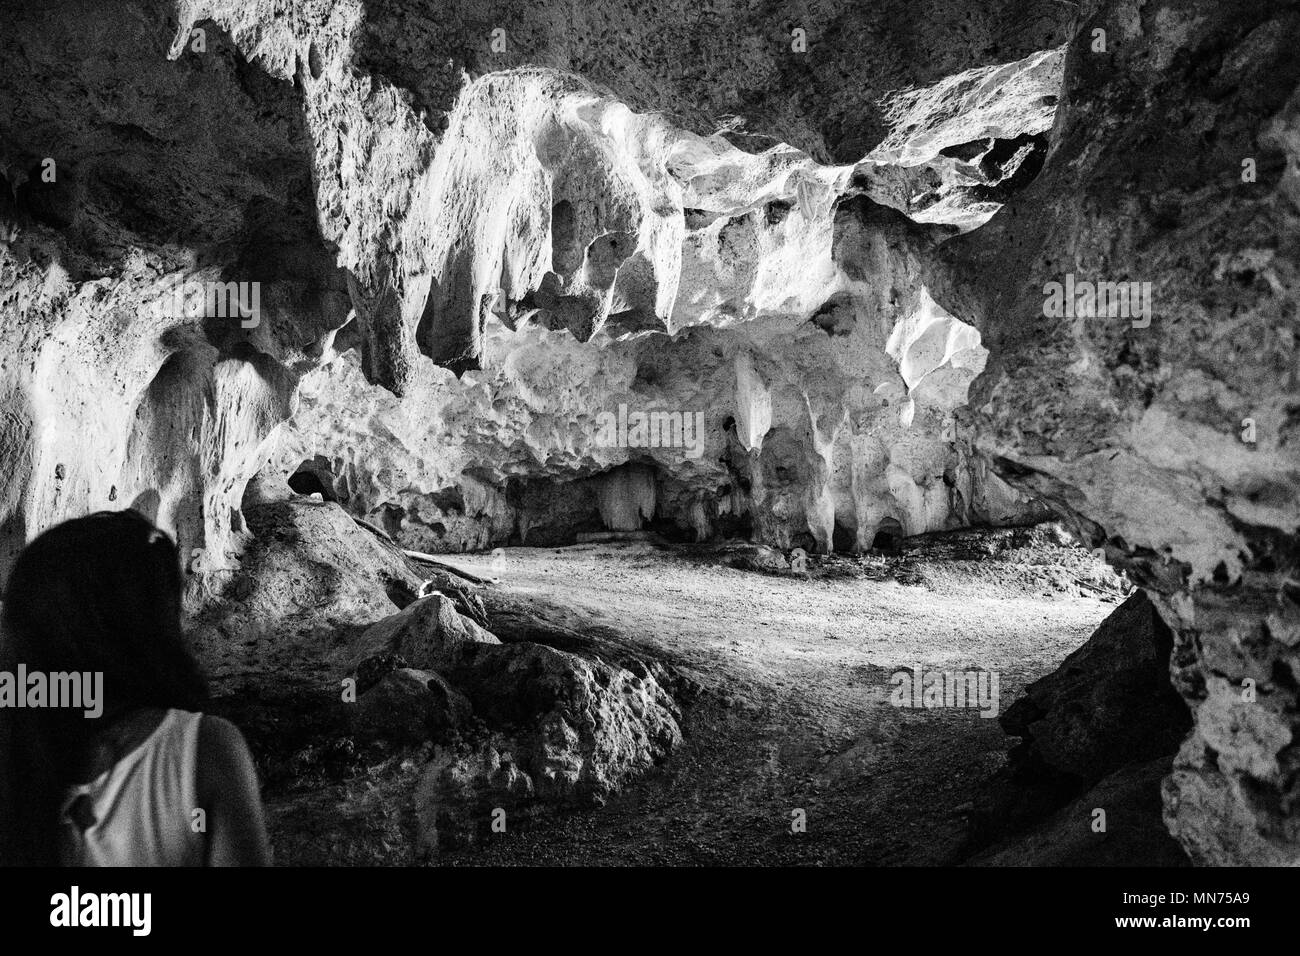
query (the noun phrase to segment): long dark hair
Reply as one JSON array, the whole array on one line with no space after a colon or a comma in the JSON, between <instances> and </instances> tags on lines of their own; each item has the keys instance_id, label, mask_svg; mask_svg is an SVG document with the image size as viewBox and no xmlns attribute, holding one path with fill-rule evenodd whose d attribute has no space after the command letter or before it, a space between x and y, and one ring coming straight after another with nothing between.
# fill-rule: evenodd
<instances>
[{"instance_id":1,"label":"long dark hair","mask_svg":"<svg viewBox=\"0 0 1300 956\"><path fill-rule=\"evenodd\" d=\"M55 865L60 856L59 806L96 733L117 719L145 706L199 710L206 697L205 682L186 647L181 626L182 579L178 553L172 540L135 511L103 512L63 523L41 534L20 553L10 573L0 617L0 670L15 674L20 663L32 671L102 673L102 716L88 719L80 708L0 708L0 865Z\"/></svg>"}]
</instances>

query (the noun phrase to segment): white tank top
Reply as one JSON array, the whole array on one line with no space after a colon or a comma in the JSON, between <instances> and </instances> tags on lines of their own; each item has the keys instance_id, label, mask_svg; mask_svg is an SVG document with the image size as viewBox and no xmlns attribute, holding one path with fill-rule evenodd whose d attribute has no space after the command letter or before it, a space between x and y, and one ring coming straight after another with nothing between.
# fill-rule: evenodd
<instances>
[{"instance_id":1,"label":"white tank top","mask_svg":"<svg viewBox=\"0 0 1300 956\"><path fill-rule=\"evenodd\" d=\"M71 866L202 866L204 861L205 833L195 832L197 744L202 714L170 709L146 740L92 782L69 789L60 813L64 831L63 860ZM71 805L84 795L89 799L90 815L95 822L82 832L70 814Z\"/></svg>"}]
</instances>

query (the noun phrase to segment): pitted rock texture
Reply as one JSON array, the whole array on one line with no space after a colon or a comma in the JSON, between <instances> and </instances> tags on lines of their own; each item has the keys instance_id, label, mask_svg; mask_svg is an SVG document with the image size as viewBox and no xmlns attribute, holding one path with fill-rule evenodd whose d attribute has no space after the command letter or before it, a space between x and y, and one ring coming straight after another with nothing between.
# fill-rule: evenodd
<instances>
[{"instance_id":1,"label":"pitted rock texture","mask_svg":"<svg viewBox=\"0 0 1300 956\"><path fill-rule=\"evenodd\" d=\"M290 414L297 377L350 315L346 282L319 230L313 191L309 136L300 91L252 65L214 24L208 29L205 53L166 57L178 23L166 4L59 3L5 11L0 79L0 285L3 423L1 427L0 563L7 567L16 548L53 522L88 510L136 505L177 535L199 570L230 569L247 540L239 503L263 439ZM240 318L184 314L195 303L174 301L186 282L260 282L260 323L247 329Z\"/></svg>"},{"instance_id":2,"label":"pitted rock texture","mask_svg":"<svg viewBox=\"0 0 1300 956\"><path fill-rule=\"evenodd\" d=\"M972 458L951 417L986 358L977 334L937 305L918 280L920 253L959 227L915 224L897 209L934 208L934 192L896 189L900 167L870 156L856 167L824 167L784 145L757 155L668 126L658 115L640 115L571 77L540 69L489 75L467 87L453 112L437 159L423 179L430 204L420 241L437 277L413 306L402 306L401 327L444 367L413 361L392 394L369 385L376 373L366 351L338 357L304 382L299 411L279 435L265 477L307 472L326 495L385 523L409 546L432 550L479 548L514 540L546 543L587 529L633 530L656 518L689 539L740 531L785 548L863 550L886 520L911 534L981 523L1030 522L1046 515ZM952 123L942 94L923 117L936 127L908 161L954 163L936 152L944 142L979 133L981 146L1042 134L1051 116L1061 57L1053 52L988 72L966 125ZM942 200L983 222L997 203L957 201L950 189Z\"/></svg>"},{"instance_id":3,"label":"pitted rock texture","mask_svg":"<svg viewBox=\"0 0 1300 956\"><path fill-rule=\"evenodd\" d=\"M1086 533L1146 589L1175 633L1171 674L1196 723L1165 786L1167 823L1196 863L1300 863L1299 641L1300 481L1300 387L1296 375L1297 216L1300 212L1300 65L1292 54L1300 35L1300 13L1293 5L1142 2L1089 3L1066 55L1066 80L1043 170L983 228L942 245L927 282L933 296L957 317L981 329L990 360L972 387L969 418L981 449L1005 478L1079 517ZM1047 284L1073 274L1079 280L1151 282L1152 316L1058 319L1046 315ZM1095 51L1095 30L1105 31L1106 52Z\"/></svg>"},{"instance_id":4,"label":"pitted rock texture","mask_svg":"<svg viewBox=\"0 0 1300 956\"><path fill-rule=\"evenodd\" d=\"M470 844L489 831L496 814L526 818L535 800L579 806L600 805L627 781L665 759L682 740L678 705L659 682L665 676L661 665L630 660L623 666L536 643L521 642L498 645L466 645L462 663L448 673L470 700L475 714L493 729L489 739L439 748L422 772L415 799L421 846L427 854Z\"/></svg>"},{"instance_id":5,"label":"pitted rock texture","mask_svg":"<svg viewBox=\"0 0 1300 956\"><path fill-rule=\"evenodd\" d=\"M667 757L682 740L680 707L673 695L680 680L670 666L601 636L571 631L544 602L500 596L492 587L457 584L454 575L417 566L386 540L357 525L337 504L300 498L248 506L252 539L243 570L217 576L216 595L191 623L191 640L225 706L230 706L281 759L272 771L280 778L299 773L304 765L328 776L368 758L410 761L414 777L392 797L414 812L421 844L432 851L472 840L495 806L527 813L534 800L580 807L598 804ZM457 609L475 610L507 637L506 643ZM417 599L420 584L432 584L437 592Z\"/></svg>"},{"instance_id":6,"label":"pitted rock texture","mask_svg":"<svg viewBox=\"0 0 1300 956\"><path fill-rule=\"evenodd\" d=\"M758 389L793 407L771 462L742 461L738 470L670 461L661 499L669 519L703 536L736 511L736 528L763 526L778 540L809 536L829 548L836 520L856 546L869 546L880 513L920 531L984 518L938 483L988 485L994 509L1019 510L1019 497L975 471L934 433L978 365L979 349L953 361L958 381L940 396L862 393L846 404L835 374L819 396L764 371L826 336L797 379L816 378L829 363L856 381L867 353L918 300L910 277L895 292L871 291L828 259L836 197L846 189L904 209L1013 175L1002 165L931 154L952 138L978 134L983 145L1042 136L1057 76L1033 47L1063 39L1055 5L1027 3L1007 52L1029 58L982 79L971 123L928 136L906 165L870 156L855 168L815 162L873 137L882 113L864 101L940 75L892 52L878 82L864 85L823 57L798 54L782 36L807 19L814 47L843 49L892 20L916 29L901 8L862 19L836 7L782 12L704 72L681 73L682 52L735 34L725 14L687 17L666 34L662 11L629 11L620 36L602 27L604 53L635 35L654 40L629 61L571 46L571 29L536 6L509 11L509 54L498 56L476 32L492 18L487 12L305 2L284 13L267 4L149 3L125 17L72 1L17 15L6 34L5 153L3 299L19 320L6 326L8 417L0 443L11 478L4 503L5 552L67 513L136 503L177 535L197 574L234 568L248 537L239 511L243 483L284 444L263 442L293 412L300 375L353 348L368 379L410 399L415 409L461 403L431 390L461 391L468 415L485 399L504 427L452 469L421 475L398 450L392 481L358 506L426 513L418 532L432 548L478 547L550 519L499 515L505 475L565 483L607 471L637 454L593 448L588 420L628 399L635 412L662 400L670 411L716 411ZM551 377L572 355L537 355L549 330L564 330L552 345L670 332L674 339L627 345L635 353L673 346L680 379L731 378L733 361L760 367L739 385L720 381L700 395L633 387L659 373L631 354L599 359L612 376L565 409L550 408L565 377L585 376L600 348L586 349L568 376ZM194 281L260 283L257 323L175 307L174 293ZM747 154L715 135L714 109L681 90L732 96L768 152ZM677 344L683 327L724 328L771 315L766 343L735 332L722 343ZM837 92L822 112L791 108L781 90L803 63L806 82ZM866 452L849 448L888 404L926 437L874 434ZM734 487L773 470L809 477L805 485L750 494ZM480 495L475 469L490 471L481 522L436 502ZM459 372L481 366L511 387L447 380L421 354ZM984 23L973 26L974 60L1003 60ZM359 422L346 416L317 444L331 456ZM868 354L872 387L894 379L890 361ZM709 454L718 457L727 415L711 414ZM745 89L715 86L721 64L750 80ZM417 64L451 45L466 51L425 70ZM682 129L656 112L671 100L686 111ZM994 206L972 200L960 213L986 217ZM597 64L593 83L564 69ZM760 435L742 441L743 457L757 454ZM557 410L578 427L550 429ZM423 459L430 435L409 439Z\"/></svg>"},{"instance_id":7,"label":"pitted rock texture","mask_svg":"<svg viewBox=\"0 0 1300 956\"><path fill-rule=\"evenodd\" d=\"M517 739L515 757L530 775L536 795L545 799L575 801L601 801L630 775L643 771L667 755L681 740L678 707L662 687L653 666L630 660L625 668L541 644L515 643L493 647L481 644L466 648L465 662L450 672L481 716L492 725L511 729Z\"/></svg>"}]
</instances>

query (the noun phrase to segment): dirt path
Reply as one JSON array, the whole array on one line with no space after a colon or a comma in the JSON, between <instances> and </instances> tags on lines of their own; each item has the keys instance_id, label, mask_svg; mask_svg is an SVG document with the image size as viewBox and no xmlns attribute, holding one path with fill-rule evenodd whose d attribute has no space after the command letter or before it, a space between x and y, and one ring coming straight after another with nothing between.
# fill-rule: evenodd
<instances>
[{"instance_id":1,"label":"dirt path","mask_svg":"<svg viewBox=\"0 0 1300 956\"><path fill-rule=\"evenodd\" d=\"M495 572L489 556L456 556L455 565L497 578L519 595L545 597L686 661L692 676L715 691L689 713L685 743L663 767L637 781L597 811L540 810L534 819L471 850L442 857L445 864L935 864L953 861L964 837L964 811L976 785L1001 765L1008 743L997 722L971 710L910 710L889 705L890 674L919 664L928 670L987 670L999 673L1001 707L1084 642L1115 604L1091 598L1063 596L1028 582L957 563L936 570L943 589L871 580L798 580L721 567L640 543L509 550ZM790 832L796 809L806 813L806 833Z\"/></svg>"}]
</instances>

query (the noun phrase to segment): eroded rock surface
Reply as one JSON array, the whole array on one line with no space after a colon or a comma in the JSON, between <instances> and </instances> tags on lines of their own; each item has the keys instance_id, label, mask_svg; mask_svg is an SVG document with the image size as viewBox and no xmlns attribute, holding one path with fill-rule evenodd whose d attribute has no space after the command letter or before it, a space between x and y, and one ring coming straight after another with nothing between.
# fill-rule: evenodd
<instances>
[{"instance_id":1,"label":"eroded rock surface","mask_svg":"<svg viewBox=\"0 0 1300 956\"><path fill-rule=\"evenodd\" d=\"M1029 2L1003 25L1000 59L987 23L965 28L971 53L946 53L924 68L893 52L872 84L791 47L796 26L825 49L854 50L852 38L886 24L913 33L915 20L901 5L866 17L797 8L770 19L734 10L755 32L737 49L734 16L688 17L666 32L670 11L627 10L617 33L608 12L592 13L604 40L580 53L540 6L510 16L507 53L490 49L488 13L363 4L142 3L139 16L121 16L69 1L17 16L5 34L7 70L3 270L10 369L4 429L6 550L68 513L135 502L178 535L198 574L234 568L248 539L240 508L244 485L259 467L283 478L309 461L358 514L385 515L417 548L454 550L651 520L623 502L654 496L653 515L688 536L750 532L781 546L868 548L885 517L915 531L1035 516L951 434L950 414L983 361L983 349L921 294L914 261L890 237L924 206L932 222L983 220L997 203L967 194L1012 178L1024 159L985 158L986 148L1023 139L1041 154L1061 57L1033 52L1063 39L1058 5ZM863 104L901 87L931 82L967 56L981 63L959 86L968 117L935 123L920 145L864 155L883 115ZM626 404L635 415L660 410L703 425L657 449L647 437L603 444L596 419ZM191 282L259 284L256 320L215 313L202 294L175 299ZM749 153L716 133L717 68L749 77L727 130ZM682 74L681 51L728 38L729 51L706 70ZM781 85L797 80L834 93L792 109ZM966 136L982 145L942 156ZM860 200L847 220L839 211L845 196ZM625 60L627 35L647 40ZM155 65L140 82L129 64Z\"/></svg>"},{"instance_id":2,"label":"eroded rock surface","mask_svg":"<svg viewBox=\"0 0 1300 956\"><path fill-rule=\"evenodd\" d=\"M452 600L440 594L435 594L416 601L398 614L377 623L365 632L362 639L365 646L385 646L417 668L429 668L441 671L458 665L470 643L498 644L497 638L457 611Z\"/></svg>"},{"instance_id":3,"label":"eroded rock surface","mask_svg":"<svg viewBox=\"0 0 1300 956\"><path fill-rule=\"evenodd\" d=\"M861 5L588 5L561 19L544 3L494 11L464 3L187 0L101 5L68 0L7 14L0 85L0 469L0 568L35 533L69 515L134 504L177 535L188 560L201 641L231 667L246 656L235 635L286 629L286 661L301 634L346 638L413 600L421 579L393 552L351 556L389 575L374 592L337 572L347 517L338 507L298 513L322 542L276 557L295 481L378 523L409 548L459 550L649 526L686 539L741 536L784 551L860 550L922 531L1035 521L1049 504L1145 588L1174 632L1171 673L1196 722L1164 787L1168 825L1197 863L1293 863L1300 860L1300 569L1295 350L1300 142L1300 11L1265 0L1086 0L1080 5L1022 0L991 12L961 0ZM1150 283L1151 315L1060 319L1046 307L1046 284L1067 280ZM191 284L257 283L256 316L215 312ZM678 415L666 444L625 426L625 413Z\"/></svg>"},{"instance_id":4,"label":"eroded rock surface","mask_svg":"<svg viewBox=\"0 0 1300 956\"><path fill-rule=\"evenodd\" d=\"M1215 863L1300 863L1300 751L1296 750L1300 607L1296 590L1300 494L1296 333L1300 67L1292 53L1300 34L1300 13L1293 5L1144 2L1089 3L1066 55L1066 78L1046 160L1038 178L983 227L942 246L930 290L954 315L980 329L990 357L968 403L978 445L1007 479L1079 517L1086 533L1147 590L1176 635L1171 673L1196 722L1165 788L1167 822L1196 862ZM1150 283L1151 314L1051 318L1047 283L1074 280ZM1096 29L1106 34L1105 52L1094 52Z\"/></svg>"}]
</instances>

